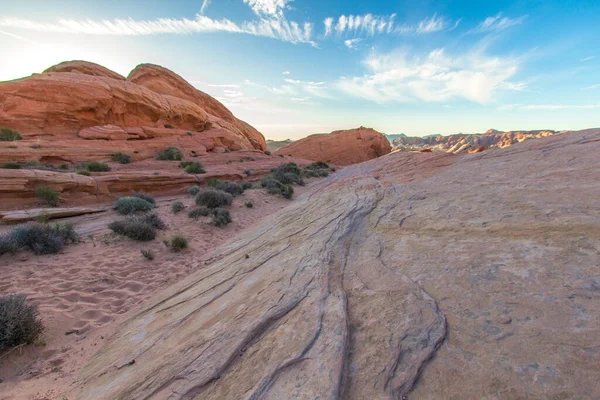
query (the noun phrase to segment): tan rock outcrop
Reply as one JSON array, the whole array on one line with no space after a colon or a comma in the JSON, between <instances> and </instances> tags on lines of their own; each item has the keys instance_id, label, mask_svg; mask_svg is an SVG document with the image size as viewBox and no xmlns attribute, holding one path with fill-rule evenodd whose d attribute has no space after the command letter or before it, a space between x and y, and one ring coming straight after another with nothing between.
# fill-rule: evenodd
<instances>
[{"instance_id":1,"label":"tan rock outcrop","mask_svg":"<svg viewBox=\"0 0 600 400\"><path fill-rule=\"evenodd\" d=\"M100 65L90 62L77 60L79 61L66 61L51 67L45 70L44 73L55 72L71 72L94 76L106 77L118 80L125 80L125 77Z\"/></svg>"},{"instance_id":2,"label":"tan rock outcrop","mask_svg":"<svg viewBox=\"0 0 600 400\"><path fill-rule=\"evenodd\" d=\"M81 372L79 399L169 398L174 399L245 399L332 398L363 399L600 398L597 367L600 363L600 280L600 208L592 199L600 198L600 130L565 134L475 154L400 152L342 169L280 212L218 251L212 263L198 266L198 271L148 302L122 326Z\"/></svg>"},{"instance_id":3,"label":"tan rock outcrop","mask_svg":"<svg viewBox=\"0 0 600 400\"><path fill-rule=\"evenodd\" d=\"M315 134L291 143L275 151L275 154L288 155L295 157L318 161L328 162L337 165L347 165L354 164L373 159L389 153L391 150L391 146L385 136L371 128L361 127L357 129L335 131L328 134Z\"/></svg>"}]
</instances>

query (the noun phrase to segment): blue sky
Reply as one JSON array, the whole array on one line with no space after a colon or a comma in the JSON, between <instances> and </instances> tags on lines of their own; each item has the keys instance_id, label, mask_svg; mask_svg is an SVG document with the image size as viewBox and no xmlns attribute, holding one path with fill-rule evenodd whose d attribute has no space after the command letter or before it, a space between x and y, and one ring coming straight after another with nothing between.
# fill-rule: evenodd
<instances>
[{"instance_id":1,"label":"blue sky","mask_svg":"<svg viewBox=\"0 0 600 400\"><path fill-rule=\"evenodd\" d=\"M192 0L187 1L131 0L77 1L73 0L25 0L4 2L0 16L0 47L4 56L0 68L0 80L21 78L65 60L80 59L97 62L126 76L138 63L158 63L180 74L193 85L219 99L235 113L272 139L299 138L309 134L365 125L386 133L404 133L417 136L434 133L481 132L489 128L504 130L527 129L578 129L600 126L600 1L454 1Z\"/></svg>"}]
</instances>

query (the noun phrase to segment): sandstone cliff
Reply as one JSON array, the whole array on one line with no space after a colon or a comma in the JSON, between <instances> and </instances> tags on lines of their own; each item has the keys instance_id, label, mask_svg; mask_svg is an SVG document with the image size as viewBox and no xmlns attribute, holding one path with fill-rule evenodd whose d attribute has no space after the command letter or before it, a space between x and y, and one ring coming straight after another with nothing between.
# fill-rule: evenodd
<instances>
[{"instance_id":1,"label":"sandstone cliff","mask_svg":"<svg viewBox=\"0 0 600 400\"><path fill-rule=\"evenodd\" d=\"M478 152L489 148L498 147L505 147L530 139L535 139L562 133L557 131L547 130L525 131L513 131L503 132L491 129L482 134L458 134L446 136L438 135L430 135L422 137L405 137L395 138L392 142L394 150L402 150L415 151L428 150L457 153L462 152Z\"/></svg>"},{"instance_id":2,"label":"sandstone cliff","mask_svg":"<svg viewBox=\"0 0 600 400\"><path fill-rule=\"evenodd\" d=\"M600 130L564 134L476 154L398 152L341 170L288 207L218 251L212 263L198 266L198 271L145 304L141 311L130 318L81 372L79 399L171 398L184 399L258 399L319 398L323 399L570 398L599 398L600 331L600 208L592 199L600 199Z\"/></svg>"},{"instance_id":3,"label":"sandstone cliff","mask_svg":"<svg viewBox=\"0 0 600 400\"><path fill-rule=\"evenodd\" d=\"M275 154L288 155L295 157L318 161L328 162L337 165L347 165L354 164L373 159L389 153L391 150L391 146L385 136L371 128L361 127L357 129L335 131L329 134L315 134L291 143L275 151Z\"/></svg>"},{"instance_id":4,"label":"sandstone cliff","mask_svg":"<svg viewBox=\"0 0 600 400\"><path fill-rule=\"evenodd\" d=\"M215 99L196 89L174 73L159 66L142 65L133 70L127 79L99 65L79 61L59 64L42 73L18 80L0 83L0 125L18 130L24 135L24 141L0 144L0 162L13 161L41 161L44 156L68 162L79 162L82 158L101 160L118 150L142 153L137 158L150 158L153 150L169 144L176 144L187 150L202 153L215 147L225 146L235 150L267 149L264 137L252 127L234 117L231 112ZM26 150L34 144L43 151ZM17 145L17 151L10 150Z\"/></svg>"}]
</instances>

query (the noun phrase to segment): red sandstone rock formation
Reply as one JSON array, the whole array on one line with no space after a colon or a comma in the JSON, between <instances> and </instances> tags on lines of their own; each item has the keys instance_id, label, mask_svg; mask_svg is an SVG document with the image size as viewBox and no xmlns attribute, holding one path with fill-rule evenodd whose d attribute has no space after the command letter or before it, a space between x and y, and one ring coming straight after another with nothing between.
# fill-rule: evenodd
<instances>
[{"instance_id":1,"label":"red sandstone rock formation","mask_svg":"<svg viewBox=\"0 0 600 400\"><path fill-rule=\"evenodd\" d=\"M315 134L294 142L277 150L274 154L289 155L295 157L318 161L329 162L338 165L347 165L354 164L369 160L387 154L391 151L391 146L385 136L371 128L361 127L357 129L335 131L329 134Z\"/></svg>"},{"instance_id":2,"label":"red sandstone rock formation","mask_svg":"<svg viewBox=\"0 0 600 400\"><path fill-rule=\"evenodd\" d=\"M199 152L208 151L215 147L228 147L232 150L251 149L267 150L266 143L262 135L246 123L235 118L231 112L215 99L197 90L173 72L157 66L143 65L135 69L127 79L99 65L79 61L63 63L50 68L45 73L18 80L0 83L0 125L15 129L22 133L24 140L17 143L0 143L0 162L25 160L38 161L47 156L70 162L77 162L83 157L102 160L115 151L129 151L145 158L151 158L157 149L169 144L178 145L184 150ZM30 146L35 144L46 152L10 151L15 146Z\"/></svg>"},{"instance_id":3,"label":"red sandstone rock formation","mask_svg":"<svg viewBox=\"0 0 600 400\"><path fill-rule=\"evenodd\" d=\"M398 150L419 151L425 149L430 149L433 151L437 151L457 153L464 152L480 152L489 148L500 147L505 147L530 139L534 139L558 134L563 132L548 130L524 131L516 131L502 132L494 129L490 129L482 134L459 134L446 136L434 135L422 137L401 137L393 140L393 149Z\"/></svg>"}]
</instances>

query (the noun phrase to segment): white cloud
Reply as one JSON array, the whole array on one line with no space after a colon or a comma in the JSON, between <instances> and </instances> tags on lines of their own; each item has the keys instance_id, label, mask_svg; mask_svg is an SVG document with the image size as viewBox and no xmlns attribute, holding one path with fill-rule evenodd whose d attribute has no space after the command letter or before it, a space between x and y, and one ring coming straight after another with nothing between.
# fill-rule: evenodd
<instances>
[{"instance_id":1,"label":"white cloud","mask_svg":"<svg viewBox=\"0 0 600 400\"><path fill-rule=\"evenodd\" d=\"M338 80L336 87L348 94L380 103L392 101L411 101L442 102L457 98L465 99L479 103L489 103L495 91L504 89L515 90L522 87L518 84L513 84L508 80L517 72L517 62L507 58L488 57L479 52L473 52L457 57L448 57L442 48L431 52L425 57L410 57L406 54L400 53L373 55L364 62L371 73L360 77L343 77Z\"/></svg>"},{"instance_id":2,"label":"white cloud","mask_svg":"<svg viewBox=\"0 0 600 400\"><path fill-rule=\"evenodd\" d=\"M352 50L357 48L358 44L362 39L358 38L353 38L355 39L349 39L344 41L345 46Z\"/></svg>"},{"instance_id":3,"label":"white cloud","mask_svg":"<svg viewBox=\"0 0 600 400\"><path fill-rule=\"evenodd\" d=\"M325 30L325 36L329 35L331 33L332 29L333 19L332 17L329 17L324 20Z\"/></svg>"},{"instance_id":4,"label":"white cloud","mask_svg":"<svg viewBox=\"0 0 600 400\"><path fill-rule=\"evenodd\" d=\"M596 89L600 88L600 84L595 84L597 85L592 85L585 88L586 89L590 90L591 89Z\"/></svg>"},{"instance_id":5,"label":"white cloud","mask_svg":"<svg viewBox=\"0 0 600 400\"><path fill-rule=\"evenodd\" d=\"M589 56L591 57L587 57L580 60L582 62L590 61L591 60L596 58L596 56Z\"/></svg>"},{"instance_id":6,"label":"white cloud","mask_svg":"<svg viewBox=\"0 0 600 400\"><path fill-rule=\"evenodd\" d=\"M509 104L498 107L498 109L502 111L513 110L543 110L552 111L568 109L600 109L600 104L584 105L575 105L553 104L532 104L528 105L522 104Z\"/></svg>"},{"instance_id":7,"label":"white cloud","mask_svg":"<svg viewBox=\"0 0 600 400\"><path fill-rule=\"evenodd\" d=\"M318 82L287 79L283 80L289 84L300 89L305 92L321 98L333 99L333 96L329 93L329 89L326 82Z\"/></svg>"},{"instance_id":8,"label":"white cloud","mask_svg":"<svg viewBox=\"0 0 600 400\"><path fill-rule=\"evenodd\" d=\"M388 16L381 16L370 14L363 15L342 15L337 19L337 23L333 27L334 18L329 17L324 20L325 30L325 34L327 37L334 29L337 34L349 34L354 35L361 34L370 35L388 33L392 31L396 14L392 14Z\"/></svg>"},{"instance_id":9,"label":"white cloud","mask_svg":"<svg viewBox=\"0 0 600 400\"><path fill-rule=\"evenodd\" d=\"M200 10L200 14L204 14L206 8L210 5L211 1L212 0L203 0L203 2Z\"/></svg>"},{"instance_id":10,"label":"white cloud","mask_svg":"<svg viewBox=\"0 0 600 400\"><path fill-rule=\"evenodd\" d=\"M287 3L291 2L293 0L244 0L244 3L248 4L257 15L261 16L279 17L283 17L283 11L285 8Z\"/></svg>"},{"instance_id":11,"label":"white cloud","mask_svg":"<svg viewBox=\"0 0 600 400\"><path fill-rule=\"evenodd\" d=\"M416 30L417 33L430 33L440 31L446 27L446 20L442 17L437 17L437 14L434 14L431 18L427 18L421 21L418 26Z\"/></svg>"},{"instance_id":12,"label":"white cloud","mask_svg":"<svg viewBox=\"0 0 600 400\"><path fill-rule=\"evenodd\" d=\"M494 16L488 17L482 22L473 30L470 32L477 32L481 33L504 30L510 27L520 24L525 20L527 16L523 16L516 18L502 17L502 13L498 13L498 14Z\"/></svg>"},{"instance_id":13,"label":"white cloud","mask_svg":"<svg viewBox=\"0 0 600 400\"><path fill-rule=\"evenodd\" d=\"M285 71L281 73L284 75L290 75L290 72L289 71Z\"/></svg>"},{"instance_id":14,"label":"white cloud","mask_svg":"<svg viewBox=\"0 0 600 400\"><path fill-rule=\"evenodd\" d=\"M312 32L312 24L306 22L301 26L295 22L284 19L262 19L255 21L250 21L237 24L228 19L215 20L205 16L198 14L195 19L174 19L166 18L144 21L129 19L99 20L84 20L62 19L49 23L10 17L0 18L0 26L6 27L45 32L53 32L75 34L104 35L142 35L165 34L186 34L206 32L220 32L241 33L272 38L293 43L315 43L311 40Z\"/></svg>"}]
</instances>

